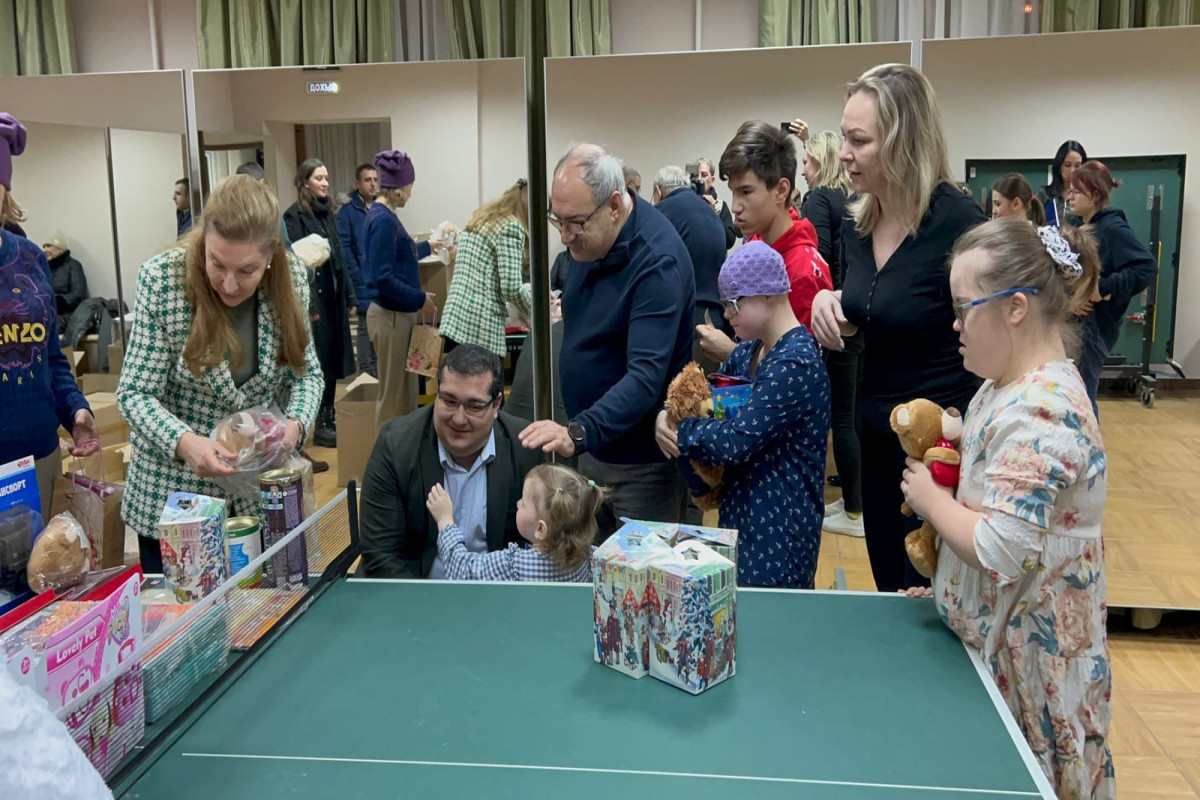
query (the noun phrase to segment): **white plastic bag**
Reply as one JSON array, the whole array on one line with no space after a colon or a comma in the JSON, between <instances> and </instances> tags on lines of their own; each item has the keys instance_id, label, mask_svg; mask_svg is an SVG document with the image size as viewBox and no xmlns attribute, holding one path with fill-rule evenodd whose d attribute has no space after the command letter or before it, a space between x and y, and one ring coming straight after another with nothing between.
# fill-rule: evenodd
<instances>
[{"instance_id":1,"label":"white plastic bag","mask_svg":"<svg viewBox=\"0 0 1200 800\"><path fill-rule=\"evenodd\" d=\"M319 234L313 233L291 244L292 252L303 261L308 268L314 270L326 263L331 255L331 246L329 241Z\"/></svg>"}]
</instances>

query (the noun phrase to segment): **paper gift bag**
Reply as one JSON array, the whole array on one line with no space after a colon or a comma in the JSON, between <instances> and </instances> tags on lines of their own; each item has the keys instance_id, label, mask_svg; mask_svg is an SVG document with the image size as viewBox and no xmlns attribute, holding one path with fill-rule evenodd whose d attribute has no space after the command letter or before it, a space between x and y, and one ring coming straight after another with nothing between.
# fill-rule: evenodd
<instances>
[{"instance_id":1,"label":"paper gift bag","mask_svg":"<svg viewBox=\"0 0 1200 800\"><path fill-rule=\"evenodd\" d=\"M102 464L92 474L77 461L76 467L64 479L68 486L68 510L82 526L88 537L90 548L90 570L118 567L124 565L125 527L120 515L124 487L104 481ZM101 459L97 458L94 463L100 464Z\"/></svg>"},{"instance_id":2,"label":"paper gift bag","mask_svg":"<svg viewBox=\"0 0 1200 800\"><path fill-rule=\"evenodd\" d=\"M413 326L407 353L406 364L407 371L430 378L436 377L443 350L443 340L435 326L423 323Z\"/></svg>"}]
</instances>

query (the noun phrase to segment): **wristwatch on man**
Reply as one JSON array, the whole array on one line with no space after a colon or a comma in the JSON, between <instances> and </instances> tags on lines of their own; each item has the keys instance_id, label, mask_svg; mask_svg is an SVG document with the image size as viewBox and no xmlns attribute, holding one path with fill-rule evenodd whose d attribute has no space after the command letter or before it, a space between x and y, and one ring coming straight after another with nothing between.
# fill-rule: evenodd
<instances>
[{"instance_id":1,"label":"wristwatch on man","mask_svg":"<svg viewBox=\"0 0 1200 800\"><path fill-rule=\"evenodd\" d=\"M575 447L575 454L578 455L585 451L586 432L581 423L575 420L570 420L567 426L567 432Z\"/></svg>"}]
</instances>

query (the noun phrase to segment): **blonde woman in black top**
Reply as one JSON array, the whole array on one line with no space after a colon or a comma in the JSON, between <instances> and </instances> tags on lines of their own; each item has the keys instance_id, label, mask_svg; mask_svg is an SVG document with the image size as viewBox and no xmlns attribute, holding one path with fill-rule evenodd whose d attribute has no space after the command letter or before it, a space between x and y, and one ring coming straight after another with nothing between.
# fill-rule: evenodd
<instances>
[{"instance_id":1,"label":"blonde woman in black top","mask_svg":"<svg viewBox=\"0 0 1200 800\"><path fill-rule=\"evenodd\" d=\"M850 85L842 120L842 157L855 192L842 228L842 290L819 292L813 303L813 333L827 349L843 350L846 337L862 329L865 347L862 383L859 389L864 527L875 583L882 592L929 584L909 564L904 547L904 535L918 523L901 515L901 479L906 457L889 425L894 406L921 397L964 411L980 382L963 368L945 264L957 238L965 231L986 219L981 209L952 183L941 116L929 81L911 66L891 64L872 68Z\"/></svg>"}]
</instances>

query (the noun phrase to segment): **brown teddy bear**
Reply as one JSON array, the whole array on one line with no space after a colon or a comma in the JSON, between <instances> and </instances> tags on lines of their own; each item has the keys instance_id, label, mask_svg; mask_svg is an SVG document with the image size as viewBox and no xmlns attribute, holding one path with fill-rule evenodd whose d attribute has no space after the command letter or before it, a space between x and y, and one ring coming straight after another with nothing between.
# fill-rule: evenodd
<instances>
[{"instance_id":1,"label":"brown teddy bear","mask_svg":"<svg viewBox=\"0 0 1200 800\"><path fill-rule=\"evenodd\" d=\"M917 399L893 408L890 420L891 428L898 436L904 450L909 457L920 460L929 468L936 483L952 489L958 485L960 458L956 448L962 434L962 420L960 412L955 408L944 409L927 399ZM937 558L936 540L937 532L926 520L919 529L908 534L905 540L907 554L917 571L926 578L931 578L936 570ZM901 508L903 514L910 516L913 512L906 501Z\"/></svg>"},{"instance_id":2,"label":"brown teddy bear","mask_svg":"<svg viewBox=\"0 0 1200 800\"><path fill-rule=\"evenodd\" d=\"M684 418L714 419L711 388L700 366L693 360L669 384L665 405L669 420L676 425ZM719 466L708 466L692 460L690 464L692 472L707 488L706 492L697 495L693 487L693 500L699 508L705 511L718 509L723 498L723 468Z\"/></svg>"}]
</instances>

